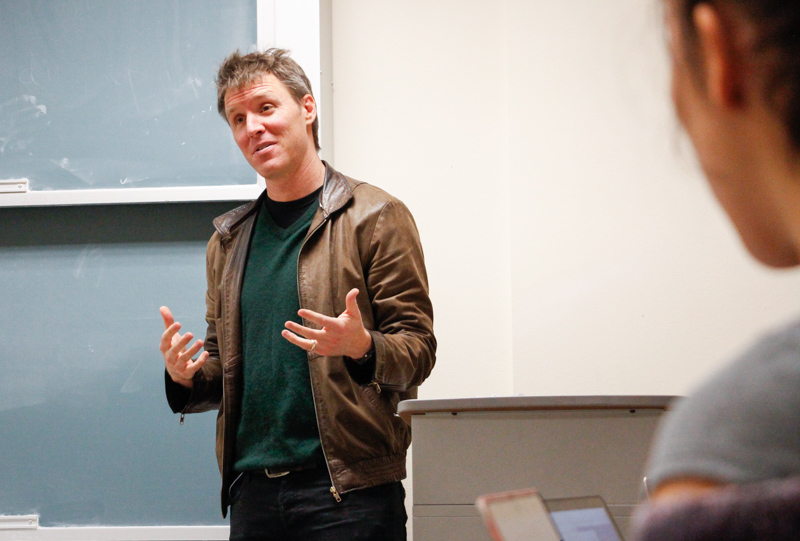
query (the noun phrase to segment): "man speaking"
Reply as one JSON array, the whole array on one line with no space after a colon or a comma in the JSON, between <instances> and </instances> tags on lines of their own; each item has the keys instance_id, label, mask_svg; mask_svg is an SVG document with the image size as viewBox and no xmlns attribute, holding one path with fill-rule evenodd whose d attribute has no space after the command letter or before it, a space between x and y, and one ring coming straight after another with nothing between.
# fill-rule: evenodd
<instances>
[{"instance_id":1,"label":"man speaking","mask_svg":"<svg viewBox=\"0 0 800 541\"><path fill-rule=\"evenodd\" d=\"M193 341L191 332L182 335L167 306L160 309L166 328L159 345L165 361L167 399L174 412L183 414L218 409L216 452L222 477L221 501L223 517L230 505L231 539L330 540L390 540L406 538L403 480L411 429L395 414L398 401L413 397L434 366L436 343L423 253L414 220L402 202L374 186L344 176L319 158L317 107L306 75L283 49L241 55L238 51L224 61L217 76L218 108L246 160L266 181L266 191L256 200L218 217L207 250L206 339Z\"/></svg>"}]
</instances>

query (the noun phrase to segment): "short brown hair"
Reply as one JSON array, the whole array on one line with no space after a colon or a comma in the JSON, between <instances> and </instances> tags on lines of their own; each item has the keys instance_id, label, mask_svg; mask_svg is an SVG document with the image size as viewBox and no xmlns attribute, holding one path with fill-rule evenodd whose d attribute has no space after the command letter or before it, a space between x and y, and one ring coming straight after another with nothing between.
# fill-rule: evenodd
<instances>
[{"instance_id":1,"label":"short brown hair","mask_svg":"<svg viewBox=\"0 0 800 541\"><path fill-rule=\"evenodd\" d=\"M271 48L262 52L255 52L243 55L237 50L224 60L219 69L216 80L218 103L218 112L227 121L225 110L225 96L228 91L242 88L253 83L266 74L272 74L285 85L297 103L301 102L302 98L307 95L313 96L310 82L299 64L291 58L287 49ZM321 148L319 144L319 121L318 116L313 120L312 129L315 146L317 150Z\"/></svg>"}]
</instances>

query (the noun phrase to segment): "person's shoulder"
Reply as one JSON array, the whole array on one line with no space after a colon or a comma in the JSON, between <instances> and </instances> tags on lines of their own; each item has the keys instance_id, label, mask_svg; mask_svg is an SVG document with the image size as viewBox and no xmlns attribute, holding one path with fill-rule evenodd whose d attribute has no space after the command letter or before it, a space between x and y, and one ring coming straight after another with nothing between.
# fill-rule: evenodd
<instances>
[{"instance_id":1,"label":"person's shoulder","mask_svg":"<svg viewBox=\"0 0 800 541\"><path fill-rule=\"evenodd\" d=\"M648 477L656 485L669 478L690 477L721 480L727 482L743 482L766 478L787 472L800 473L800 449L796 435L800 432L800 360L800 323L794 322L764 336L731 363L722 368L676 403L659 428L650 462Z\"/></svg>"},{"instance_id":2,"label":"person's shoulder","mask_svg":"<svg viewBox=\"0 0 800 541\"><path fill-rule=\"evenodd\" d=\"M321 198L321 207L330 212L337 212L343 209L348 209L349 215L354 213L360 216L365 212L368 214L381 209L389 204L403 204L398 199L390 194L385 190L377 186L341 172L326 163L327 175Z\"/></svg>"},{"instance_id":3,"label":"person's shoulder","mask_svg":"<svg viewBox=\"0 0 800 541\"><path fill-rule=\"evenodd\" d=\"M257 199L243 204L213 219L214 231L207 244L206 255L208 264L211 265L211 261L219 261L224 259L227 247L235 237L235 232L248 217L254 216L258 207L262 202L263 198L263 194Z\"/></svg>"},{"instance_id":4,"label":"person's shoulder","mask_svg":"<svg viewBox=\"0 0 800 541\"><path fill-rule=\"evenodd\" d=\"M786 387L793 387L800 383L800 319L777 328L766 334L755 342L730 364L719 371L698 389L697 393L709 392L713 389L725 389L729 392L735 392L742 398L755 394L759 395L759 400L763 400L764 390Z\"/></svg>"},{"instance_id":5,"label":"person's shoulder","mask_svg":"<svg viewBox=\"0 0 800 541\"><path fill-rule=\"evenodd\" d=\"M352 189L354 198L364 203L384 204L391 203L398 203L402 205L402 201L385 190L373 184L347 177Z\"/></svg>"},{"instance_id":6,"label":"person's shoulder","mask_svg":"<svg viewBox=\"0 0 800 541\"><path fill-rule=\"evenodd\" d=\"M262 202L265 192L262 192L261 196L253 201L249 201L224 213L213 220L213 224L215 228L215 232L221 237L226 237L244 221L249 216L253 214Z\"/></svg>"},{"instance_id":7,"label":"person's shoulder","mask_svg":"<svg viewBox=\"0 0 800 541\"><path fill-rule=\"evenodd\" d=\"M676 407L676 416L689 416L702 415L706 420L714 418L709 412L720 411L720 416L729 417L737 410L741 410L742 414L754 412L754 404L759 404L761 410L766 403L791 401L800 403L800 393L795 392L800 385L800 321L795 321L766 334L755 342L733 361L720 369L693 389L686 398L679 401Z\"/></svg>"},{"instance_id":8,"label":"person's shoulder","mask_svg":"<svg viewBox=\"0 0 800 541\"><path fill-rule=\"evenodd\" d=\"M346 177L352 191L352 203L349 208L353 214L362 218L372 217L376 220L380 217L406 220L413 219L410 211L402 200L388 192L384 189L373 184L350 177Z\"/></svg>"},{"instance_id":9,"label":"person's shoulder","mask_svg":"<svg viewBox=\"0 0 800 541\"><path fill-rule=\"evenodd\" d=\"M751 349L756 350L756 349L777 352L790 351L795 352L800 350L800 317L791 322L778 327L763 336Z\"/></svg>"},{"instance_id":10,"label":"person's shoulder","mask_svg":"<svg viewBox=\"0 0 800 541\"><path fill-rule=\"evenodd\" d=\"M332 208L334 212L347 219L370 223L380 220L382 216L391 222L398 221L402 223L413 222L413 217L404 202L384 189L376 185L339 172L326 164L330 178L323 190L322 204L323 208Z\"/></svg>"}]
</instances>

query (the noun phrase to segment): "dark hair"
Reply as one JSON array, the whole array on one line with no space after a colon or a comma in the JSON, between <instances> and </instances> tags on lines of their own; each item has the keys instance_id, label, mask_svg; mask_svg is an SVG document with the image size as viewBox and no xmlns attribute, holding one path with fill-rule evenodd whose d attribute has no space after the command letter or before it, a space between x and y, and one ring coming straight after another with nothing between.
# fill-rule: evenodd
<instances>
[{"instance_id":1,"label":"dark hair","mask_svg":"<svg viewBox=\"0 0 800 541\"><path fill-rule=\"evenodd\" d=\"M276 48L271 48L262 52L255 52L243 55L237 50L224 60L219 69L216 80L218 101L218 112L227 121L225 113L225 95L230 90L239 89L256 81L267 74L272 74L285 85L298 104L305 95L313 95L310 83L302 68L289 55L289 51ZM312 129L315 147L319 150L319 123L318 116L313 120Z\"/></svg>"},{"instance_id":2,"label":"dark hair","mask_svg":"<svg viewBox=\"0 0 800 541\"><path fill-rule=\"evenodd\" d=\"M732 12L744 18L753 26L756 36L752 52L758 59L759 65L764 71L764 94L783 120L795 149L800 149L800 1L796 0L669 0L675 8L681 24L683 36L691 56L696 44L696 37L693 20L693 11L697 5L705 3L721 9L732 8Z\"/></svg>"}]
</instances>

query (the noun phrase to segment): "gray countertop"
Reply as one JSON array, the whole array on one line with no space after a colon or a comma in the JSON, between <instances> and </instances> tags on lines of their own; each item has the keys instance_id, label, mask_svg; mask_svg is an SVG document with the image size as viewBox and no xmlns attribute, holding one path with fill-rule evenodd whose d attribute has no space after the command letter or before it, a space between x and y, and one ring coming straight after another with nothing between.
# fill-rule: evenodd
<instances>
[{"instance_id":1,"label":"gray countertop","mask_svg":"<svg viewBox=\"0 0 800 541\"><path fill-rule=\"evenodd\" d=\"M409 425L412 416L430 413L448 413L500 411L599 409L666 409L675 396L649 395L636 396L626 395L562 396L518 396L481 397L448 399L406 400L398 403L398 413Z\"/></svg>"}]
</instances>

